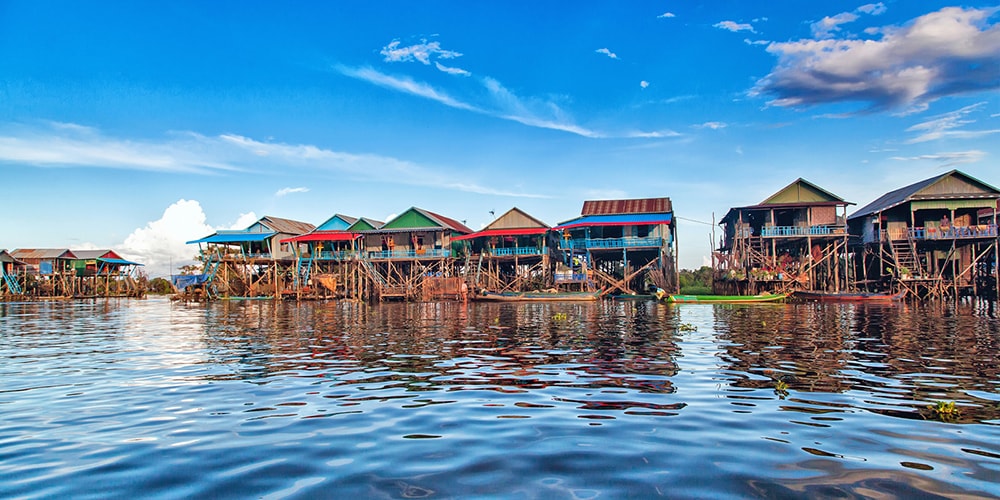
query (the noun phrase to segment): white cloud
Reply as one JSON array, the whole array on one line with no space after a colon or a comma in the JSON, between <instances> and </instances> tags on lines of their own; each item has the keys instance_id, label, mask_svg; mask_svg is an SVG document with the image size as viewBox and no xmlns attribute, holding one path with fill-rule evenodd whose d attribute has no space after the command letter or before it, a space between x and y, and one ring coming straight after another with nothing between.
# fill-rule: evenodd
<instances>
[{"instance_id":1,"label":"white cloud","mask_svg":"<svg viewBox=\"0 0 1000 500\"><path fill-rule=\"evenodd\" d=\"M743 40L745 44L753 46L760 45L767 45L771 43L771 41L765 40L751 40L748 38L746 38Z\"/></svg>"},{"instance_id":2,"label":"white cloud","mask_svg":"<svg viewBox=\"0 0 1000 500\"><path fill-rule=\"evenodd\" d=\"M811 25L812 32L815 38L826 38L830 36L835 32L840 31L840 25L850 23L858 19L860 14L865 14L877 16L885 12L888 9L881 2L876 4L868 4L860 6L852 12L845 12L832 16L828 16L817 22Z\"/></svg>"},{"instance_id":3,"label":"white cloud","mask_svg":"<svg viewBox=\"0 0 1000 500\"><path fill-rule=\"evenodd\" d=\"M298 193L304 193L309 191L309 189L305 187L296 187L294 188L288 187L278 190L275 194L276 197L283 197L289 194Z\"/></svg>"},{"instance_id":4,"label":"white cloud","mask_svg":"<svg viewBox=\"0 0 1000 500\"><path fill-rule=\"evenodd\" d=\"M602 49L597 49L595 52L599 53L604 54L610 58L613 59L619 59L617 55L609 50L608 48L600 48Z\"/></svg>"},{"instance_id":5,"label":"white cloud","mask_svg":"<svg viewBox=\"0 0 1000 500\"><path fill-rule=\"evenodd\" d=\"M450 74L464 76L469 76L471 73L463 69L441 64L437 59L453 59L463 56L459 52L443 49L438 41L429 42L423 38L420 43L403 47L398 39L383 47L380 52L384 57L384 61L393 63L398 62L417 62L429 66L433 58L435 67L440 71Z\"/></svg>"},{"instance_id":6,"label":"white cloud","mask_svg":"<svg viewBox=\"0 0 1000 500\"><path fill-rule=\"evenodd\" d=\"M862 5L856 9L856 11L875 16L880 15L887 11L887 7L881 2L878 3Z\"/></svg>"},{"instance_id":7,"label":"white cloud","mask_svg":"<svg viewBox=\"0 0 1000 500\"><path fill-rule=\"evenodd\" d=\"M920 135L906 142L910 144L948 138L975 138L1000 133L1000 129L980 130L976 131L962 130L954 130L966 125L973 124L975 120L965 118L970 114L982 108L986 103L980 102L954 111L935 116L930 119L907 128L906 132L918 132Z\"/></svg>"},{"instance_id":8,"label":"white cloud","mask_svg":"<svg viewBox=\"0 0 1000 500\"><path fill-rule=\"evenodd\" d=\"M715 24L712 26L714 27L734 32L747 31L754 33L756 33L752 25L745 23L738 23L730 20L726 20Z\"/></svg>"},{"instance_id":9,"label":"white cloud","mask_svg":"<svg viewBox=\"0 0 1000 500\"><path fill-rule=\"evenodd\" d=\"M179 266L193 264L198 248L185 242L211 235L215 230L206 223L206 217L198 201L181 199L165 209L160 219L146 223L145 227L135 229L125 240L121 247L121 254L128 259L144 264L144 271L150 276L160 276L170 274Z\"/></svg>"},{"instance_id":10,"label":"white cloud","mask_svg":"<svg viewBox=\"0 0 1000 500\"><path fill-rule=\"evenodd\" d=\"M723 122L714 121L710 121L698 125L694 125L695 128L699 128L703 129L705 128L713 130L719 130L727 127L727 124Z\"/></svg>"},{"instance_id":11,"label":"white cloud","mask_svg":"<svg viewBox=\"0 0 1000 500\"><path fill-rule=\"evenodd\" d=\"M672 18L676 17L674 13L670 12L666 12L662 14L657 16L657 18Z\"/></svg>"},{"instance_id":12,"label":"white cloud","mask_svg":"<svg viewBox=\"0 0 1000 500\"><path fill-rule=\"evenodd\" d=\"M1000 27L987 21L998 9L967 9L948 7L919 17L902 27L886 27L880 40L839 39L805 40L769 44L767 51L778 56L778 63L771 73L757 83L750 95L768 94L774 97L769 104L790 107L849 101L867 103L872 110L903 108L914 110L925 109L928 103L947 95L990 91L1000 87Z\"/></svg>"},{"instance_id":13,"label":"white cloud","mask_svg":"<svg viewBox=\"0 0 1000 500\"><path fill-rule=\"evenodd\" d=\"M429 66L431 58L453 59L461 56L463 54L453 51L441 49L440 43L436 41L430 42L423 40L418 44L402 47L399 40L394 40L380 51L386 62L411 62L416 61Z\"/></svg>"},{"instance_id":14,"label":"white cloud","mask_svg":"<svg viewBox=\"0 0 1000 500\"><path fill-rule=\"evenodd\" d=\"M648 88L650 84L648 81L642 80L639 84L641 88L646 89L644 88Z\"/></svg>"},{"instance_id":15,"label":"white cloud","mask_svg":"<svg viewBox=\"0 0 1000 500\"><path fill-rule=\"evenodd\" d=\"M852 22L858 19L858 15L849 12L845 12L832 16L825 17L819 21L812 24L811 29L814 37L819 38L825 38L831 35L832 33L840 30L840 25Z\"/></svg>"},{"instance_id":16,"label":"white cloud","mask_svg":"<svg viewBox=\"0 0 1000 500\"><path fill-rule=\"evenodd\" d=\"M985 152L978 150L969 150L971 151L948 152L907 157L902 157L898 156L889 158L898 161L930 161L940 163L942 168L955 166L960 164L973 163L980 161L986 156Z\"/></svg>"},{"instance_id":17,"label":"white cloud","mask_svg":"<svg viewBox=\"0 0 1000 500\"><path fill-rule=\"evenodd\" d=\"M236 221L229 225L228 229L233 230L243 230L248 228L258 221L260 218L253 211L246 213L241 213L238 217Z\"/></svg>"}]
</instances>

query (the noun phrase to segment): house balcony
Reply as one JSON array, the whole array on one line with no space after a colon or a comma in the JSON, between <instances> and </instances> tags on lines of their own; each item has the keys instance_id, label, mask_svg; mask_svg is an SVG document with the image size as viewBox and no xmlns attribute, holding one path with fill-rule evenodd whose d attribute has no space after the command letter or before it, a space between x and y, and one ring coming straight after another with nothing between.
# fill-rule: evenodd
<instances>
[{"instance_id":1,"label":"house balcony","mask_svg":"<svg viewBox=\"0 0 1000 500\"><path fill-rule=\"evenodd\" d=\"M561 248L566 249L579 249L600 250L634 248L658 248L662 247L664 243L664 239L660 237L624 237L620 238L604 238L598 239L594 238L574 239L562 242Z\"/></svg>"},{"instance_id":2,"label":"house balcony","mask_svg":"<svg viewBox=\"0 0 1000 500\"><path fill-rule=\"evenodd\" d=\"M491 254L495 256L530 256L543 255L547 253L547 249L545 248L540 249L535 247L509 247L505 248L495 248L490 251Z\"/></svg>"},{"instance_id":3,"label":"house balcony","mask_svg":"<svg viewBox=\"0 0 1000 500\"><path fill-rule=\"evenodd\" d=\"M317 252L312 258L315 260L321 260L338 261L351 260L361 255L358 251L346 250L344 251L327 251Z\"/></svg>"},{"instance_id":4,"label":"house balcony","mask_svg":"<svg viewBox=\"0 0 1000 500\"><path fill-rule=\"evenodd\" d=\"M410 250L388 250L367 252L367 258L374 260L405 259L418 259L441 258L451 257L451 253L449 249L435 249Z\"/></svg>"},{"instance_id":5,"label":"house balcony","mask_svg":"<svg viewBox=\"0 0 1000 500\"><path fill-rule=\"evenodd\" d=\"M817 225L815 226L766 226L761 229L761 236L767 238L797 237L818 236L841 236L846 235L846 226Z\"/></svg>"},{"instance_id":6,"label":"house balcony","mask_svg":"<svg viewBox=\"0 0 1000 500\"><path fill-rule=\"evenodd\" d=\"M911 240L922 241L947 240L962 240L996 238L998 234L997 225L993 224L986 225L964 226L951 226L943 228L926 227L918 227L884 230L880 231L880 236L883 241Z\"/></svg>"}]
</instances>

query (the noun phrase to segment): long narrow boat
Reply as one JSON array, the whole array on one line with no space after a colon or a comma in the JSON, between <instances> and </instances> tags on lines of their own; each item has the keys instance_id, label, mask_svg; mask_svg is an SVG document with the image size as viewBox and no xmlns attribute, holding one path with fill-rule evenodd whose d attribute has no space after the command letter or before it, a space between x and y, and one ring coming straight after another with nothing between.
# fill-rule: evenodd
<instances>
[{"instance_id":1,"label":"long narrow boat","mask_svg":"<svg viewBox=\"0 0 1000 500\"><path fill-rule=\"evenodd\" d=\"M824 302L888 302L901 301L905 296L905 291L901 291L895 294L879 293L847 292L827 292L805 291L797 291L793 293L793 298L809 301Z\"/></svg>"},{"instance_id":2,"label":"long narrow boat","mask_svg":"<svg viewBox=\"0 0 1000 500\"><path fill-rule=\"evenodd\" d=\"M482 301L515 302L522 301L597 301L599 297L599 292L484 292L471 297L473 300Z\"/></svg>"},{"instance_id":3,"label":"long narrow boat","mask_svg":"<svg viewBox=\"0 0 1000 500\"><path fill-rule=\"evenodd\" d=\"M788 297L788 294L768 294L731 296L727 295L686 295L677 294L664 296L662 300L668 303L754 303L775 302L783 300Z\"/></svg>"}]
</instances>

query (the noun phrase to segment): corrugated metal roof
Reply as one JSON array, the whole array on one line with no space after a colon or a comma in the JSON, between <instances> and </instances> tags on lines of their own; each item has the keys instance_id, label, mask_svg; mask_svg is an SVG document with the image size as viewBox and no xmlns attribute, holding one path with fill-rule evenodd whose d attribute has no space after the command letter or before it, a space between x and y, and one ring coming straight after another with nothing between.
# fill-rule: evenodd
<instances>
[{"instance_id":1,"label":"corrugated metal roof","mask_svg":"<svg viewBox=\"0 0 1000 500\"><path fill-rule=\"evenodd\" d=\"M282 233L296 235L304 234L314 230L315 226L309 223L270 216L263 216L258 222L266 226L276 233Z\"/></svg>"},{"instance_id":2,"label":"corrugated metal roof","mask_svg":"<svg viewBox=\"0 0 1000 500\"><path fill-rule=\"evenodd\" d=\"M463 224L455 220L429 211L414 207L413 209L438 223L444 227L460 233L467 234L474 232L474 231Z\"/></svg>"},{"instance_id":3,"label":"corrugated metal roof","mask_svg":"<svg viewBox=\"0 0 1000 500\"><path fill-rule=\"evenodd\" d=\"M620 200L593 200L585 201L581 213L582 216L596 215L627 214L666 213L672 212L672 204L669 198L663 198L628 199Z\"/></svg>"},{"instance_id":4,"label":"corrugated metal roof","mask_svg":"<svg viewBox=\"0 0 1000 500\"><path fill-rule=\"evenodd\" d=\"M465 235L460 236L453 238L453 241L458 241L478 238L481 237L506 236L532 235L543 234L550 230L547 228L521 228L519 229L506 229L484 230Z\"/></svg>"},{"instance_id":5,"label":"corrugated metal roof","mask_svg":"<svg viewBox=\"0 0 1000 500\"><path fill-rule=\"evenodd\" d=\"M21 260L54 259L74 259L75 255L71 250L67 249L16 249L11 252L11 255L15 258Z\"/></svg>"},{"instance_id":6,"label":"corrugated metal roof","mask_svg":"<svg viewBox=\"0 0 1000 500\"><path fill-rule=\"evenodd\" d=\"M122 257L111 249L100 249L98 250L72 250L77 260L95 260L100 258L115 259L121 259Z\"/></svg>"},{"instance_id":7,"label":"corrugated metal roof","mask_svg":"<svg viewBox=\"0 0 1000 500\"><path fill-rule=\"evenodd\" d=\"M911 200L922 191L946 177L953 176L959 176L968 181L979 185L986 189L990 190L997 194L997 189L957 170L952 171L909 185L887 193L865 206L859 209L848 217L848 220L866 216L889 209ZM956 196L959 197L972 197L970 196ZM938 198L944 199L947 196Z\"/></svg>"},{"instance_id":8,"label":"corrugated metal roof","mask_svg":"<svg viewBox=\"0 0 1000 500\"><path fill-rule=\"evenodd\" d=\"M665 224L670 224L672 220L672 214L655 213L657 214L622 214L602 215L582 216L565 222L553 228L555 230L560 230L586 226L599 226Z\"/></svg>"},{"instance_id":9,"label":"corrugated metal roof","mask_svg":"<svg viewBox=\"0 0 1000 500\"><path fill-rule=\"evenodd\" d=\"M142 266L143 264L138 263L129 261L124 259L116 258L99 258L98 261L107 263L123 265L129 265Z\"/></svg>"},{"instance_id":10,"label":"corrugated metal roof","mask_svg":"<svg viewBox=\"0 0 1000 500\"><path fill-rule=\"evenodd\" d=\"M350 241L360 236L360 235L352 232L342 231L315 231L307 234L280 240L281 243L298 242L332 241Z\"/></svg>"},{"instance_id":11,"label":"corrugated metal roof","mask_svg":"<svg viewBox=\"0 0 1000 500\"><path fill-rule=\"evenodd\" d=\"M6 250L0 250L0 262L7 263L13 263L19 265L25 265L26 263L19 260L15 258Z\"/></svg>"}]
</instances>

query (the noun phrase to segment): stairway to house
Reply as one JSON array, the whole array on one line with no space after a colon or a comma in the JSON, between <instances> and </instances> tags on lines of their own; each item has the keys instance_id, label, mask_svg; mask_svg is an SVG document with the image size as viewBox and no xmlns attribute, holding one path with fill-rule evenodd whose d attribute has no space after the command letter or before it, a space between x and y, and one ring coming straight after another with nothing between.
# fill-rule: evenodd
<instances>
[{"instance_id":1,"label":"stairway to house","mask_svg":"<svg viewBox=\"0 0 1000 500\"><path fill-rule=\"evenodd\" d=\"M912 240L893 240L891 244L893 256L896 263L897 271L907 270L911 276L919 276L923 274L923 270L919 261Z\"/></svg>"},{"instance_id":2,"label":"stairway to house","mask_svg":"<svg viewBox=\"0 0 1000 500\"><path fill-rule=\"evenodd\" d=\"M19 295L24 294L20 286L15 277L8 274L4 271L0 269L0 273L2 273L4 282L5 282L9 292L15 295Z\"/></svg>"}]
</instances>

